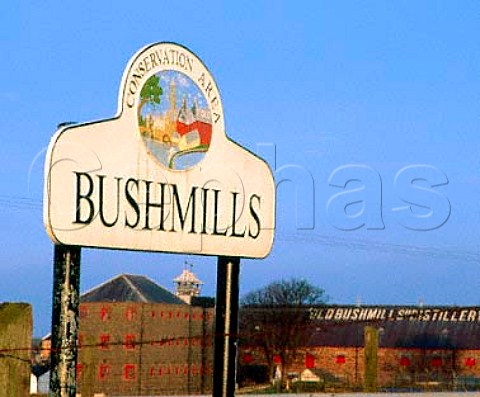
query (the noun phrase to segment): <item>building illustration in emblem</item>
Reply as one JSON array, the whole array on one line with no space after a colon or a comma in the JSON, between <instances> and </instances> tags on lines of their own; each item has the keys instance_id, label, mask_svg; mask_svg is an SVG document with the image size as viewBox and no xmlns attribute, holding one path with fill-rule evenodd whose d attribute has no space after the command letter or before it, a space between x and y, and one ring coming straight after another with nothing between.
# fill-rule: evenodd
<instances>
[{"instance_id":1,"label":"building illustration in emblem","mask_svg":"<svg viewBox=\"0 0 480 397\"><path fill-rule=\"evenodd\" d=\"M212 122L211 113L204 96L195 83L188 77L182 73L173 71L165 71L153 76L147 81L142 89L138 111L139 115L139 131L148 149L162 164L171 169L181 170L190 168L202 160L209 148L212 134Z\"/></svg>"}]
</instances>

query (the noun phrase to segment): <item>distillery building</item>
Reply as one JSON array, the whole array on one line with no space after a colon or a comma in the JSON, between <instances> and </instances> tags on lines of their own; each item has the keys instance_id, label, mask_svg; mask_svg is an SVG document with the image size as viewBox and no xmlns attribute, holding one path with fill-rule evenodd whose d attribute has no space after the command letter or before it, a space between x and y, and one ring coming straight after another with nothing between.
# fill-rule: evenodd
<instances>
[{"instance_id":1,"label":"distillery building","mask_svg":"<svg viewBox=\"0 0 480 397\"><path fill-rule=\"evenodd\" d=\"M122 274L96 287L82 295L79 316L79 353L77 369L77 391L83 397L89 397L101 392L108 396L178 394L203 394L211 391L212 367L212 349L213 299L199 297L201 283L190 270L185 269L181 275L175 279L177 286L177 294L172 293L145 276Z\"/></svg>"},{"instance_id":2,"label":"distillery building","mask_svg":"<svg viewBox=\"0 0 480 397\"><path fill-rule=\"evenodd\" d=\"M361 390L398 389L421 390L463 390L480 389L480 307L366 306L317 306L304 308L245 307L242 312L242 342L240 355L241 381L245 383L273 381L277 378L293 386L296 382L318 386L317 389ZM296 311L297 320L301 325L294 333L299 339L288 342L281 336L289 332L289 321L281 321L282 315L288 320L292 310ZM279 334L268 328L268 320L275 316L275 323L284 328Z\"/></svg>"},{"instance_id":3,"label":"distillery building","mask_svg":"<svg viewBox=\"0 0 480 397\"><path fill-rule=\"evenodd\" d=\"M465 390L480 389L480 307L396 306L349 306L327 305L321 306L281 307L249 306L240 308L240 319L237 381L239 386L279 385L300 391L395 390ZM109 396L175 395L209 394L212 388L213 364L214 299L200 296L202 282L186 268L174 281L177 287L174 294L145 276L122 274L107 281L82 295L80 304L79 353L77 369L77 392L83 397L92 397L99 392Z\"/></svg>"}]
</instances>

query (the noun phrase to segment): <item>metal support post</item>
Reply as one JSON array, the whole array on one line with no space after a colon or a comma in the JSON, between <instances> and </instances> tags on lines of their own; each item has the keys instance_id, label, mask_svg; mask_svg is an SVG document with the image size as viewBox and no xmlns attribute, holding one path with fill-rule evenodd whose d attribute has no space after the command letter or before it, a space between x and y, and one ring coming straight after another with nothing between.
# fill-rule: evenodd
<instances>
[{"instance_id":1,"label":"metal support post","mask_svg":"<svg viewBox=\"0 0 480 397\"><path fill-rule=\"evenodd\" d=\"M79 296L81 247L74 246L54 245L54 274L53 287L52 310L51 359L50 397L76 397L76 374Z\"/></svg>"},{"instance_id":2,"label":"metal support post","mask_svg":"<svg viewBox=\"0 0 480 397\"><path fill-rule=\"evenodd\" d=\"M214 356L213 383L213 397L233 397L235 392L236 376L236 360L238 333L239 280L240 258L230 257L218 257L217 270L217 290L216 294Z\"/></svg>"}]
</instances>

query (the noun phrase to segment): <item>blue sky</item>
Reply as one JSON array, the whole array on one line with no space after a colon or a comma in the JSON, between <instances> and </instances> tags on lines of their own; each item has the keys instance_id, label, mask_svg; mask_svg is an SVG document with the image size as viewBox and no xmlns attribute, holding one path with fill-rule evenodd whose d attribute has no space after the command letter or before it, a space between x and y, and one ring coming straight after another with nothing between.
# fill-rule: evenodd
<instances>
[{"instance_id":1,"label":"blue sky","mask_svg":"<svg viewBox=\"0 0 480 397\"><path fill-rule=\"evenodd\" d=\"M44 151L59 122L70 121L82 122L112 117L116 113L118 88L129 58L144 45L165 40L181 43L197 54L211 70L221 91L228 136L267 159L275 173L279 185L276 241L271 255L263 261L243 260L241 274L241 293L280 278L303 277L324 288L334 303L415 304L422 300L427 304L479 305L480 166L479 154L480 100L480 3L473 1L451 2L428 1L416 2L241 2L226 4L219 2L116 2L114 9L110 2L80 3L15 1L4 5L0 17L0 128L2 135L1 156L0 221L4 226L0 232L0 301L28 301L34 305L36 335L49 332L53 249L42 224L42 200ZM167 287L173 287L172 279L181 272L185 260L194 263L194 270L205 283L204 293L215 294L216 258L92 250L83 250L81 287L84 291L119 273L143 273ZM401 181L410 166L416 166L418 186L425 190L410 188ZM337 208L347 188L347 198L364 198L341 213ZM433 219L433 230L422 231L409 229L412 219L422 226ZM413 201L422 205L409 210L392 211ZM350 181L346 188L330 186L343 179ZM360 220L366 225L355 230L345 231ZM364 207L359 219L346 218Z\"/></svg>"},{"instance_id":2,"label":"blue sky","mask_svg":"<svg viewBox=\"0 0 480 397\"><path fill-rule=\"evenodd\" d=\"M176 97L176 105L179 109L182 105L184 98L187 98L187 104L191 108L195 100L197 101L197 105L202 108L206 108L207 104L205 98L196 84L185 74L176 72L168 71L156 74L160 79L160 86L163 90L161 96L160 105L159 103L155 109L145 109L143 113L147 114L149 112L163 114L170 109L170 99L169 97L171 81L174 80L175 82L177 92Z\"/></svg>"}]
</instances>

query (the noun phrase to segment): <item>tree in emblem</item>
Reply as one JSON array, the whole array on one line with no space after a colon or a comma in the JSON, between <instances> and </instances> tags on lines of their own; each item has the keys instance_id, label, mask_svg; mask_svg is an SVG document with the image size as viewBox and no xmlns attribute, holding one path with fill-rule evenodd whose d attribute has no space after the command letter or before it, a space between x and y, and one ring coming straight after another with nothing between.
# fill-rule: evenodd
<instances>
[{"instance_id":1,"label":"tree in emblem","mask_svg":"<svg viewBox=\"0 0 480 397\"><path fill-rule=\"evenodd\" d=\"M145 125L145 121L140 113L142 109L145 104L149 104L154 107L160 103L160 97L163 93L163 90L159 84L160 79L157 75L152 75L146 82L142 88L140 95L140 102L137 109L138 115L139 125Z\"/></svg>"}]
</instances>

